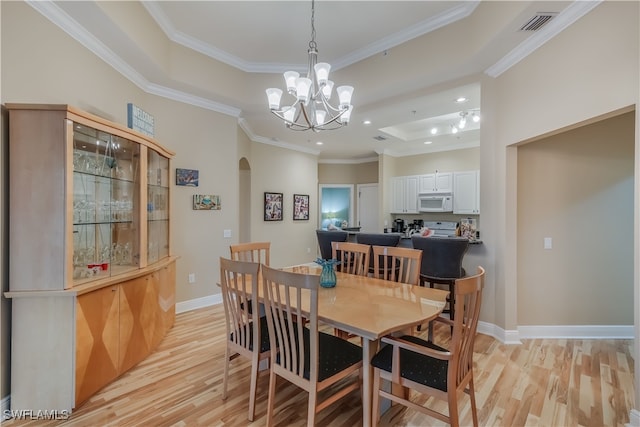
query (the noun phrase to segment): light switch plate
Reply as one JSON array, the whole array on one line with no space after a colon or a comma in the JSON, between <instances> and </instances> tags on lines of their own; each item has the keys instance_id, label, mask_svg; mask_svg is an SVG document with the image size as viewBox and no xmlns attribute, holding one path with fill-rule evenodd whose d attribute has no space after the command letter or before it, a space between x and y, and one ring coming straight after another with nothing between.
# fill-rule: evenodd
<instances>
[{"instance_id":1,"label":"light switch plate","mask_svg":"<svg viewBox=\"0 0 640 427\"><path fill-rule=\"evenodd\" d=\"M223 233L224 238L231 238L231 229L225 229Z\"/></svg>"},{"instance_id":2,"label":"light switch plate","mask_svg":"<svg viewBox=\"0 0 640 427\"><path fill-rule=\"evenodd\" d=\"M545 237L544 240L544 249L552 249L552 238L550 237Z\"/></svg>"}]
</instances>

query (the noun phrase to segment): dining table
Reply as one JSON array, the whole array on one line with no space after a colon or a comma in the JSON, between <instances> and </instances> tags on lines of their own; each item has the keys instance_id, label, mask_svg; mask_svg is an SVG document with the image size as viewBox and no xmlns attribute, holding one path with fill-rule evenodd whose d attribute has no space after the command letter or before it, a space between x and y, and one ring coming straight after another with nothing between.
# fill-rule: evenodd
<instances>
[{"instance_id":1,"label":"dining table","mask_svg":"<svg viewBox=\"0 0 640 427\"><path fill-rule=\"evenodd\" d=\"M378 349L381 338L387 335L401 333L411 333L412 328L430 321L443 312L449 291L396 282L365 276L336 272L336 286L329 288L320 287L318 294L318 320L325 324L362 338L363 370L363 393L363 427L372 425L373 371L370 361ZM304 274L320 274L322 267L314 262L282 268L284 270Z\"/></svg>"}]
</instances>

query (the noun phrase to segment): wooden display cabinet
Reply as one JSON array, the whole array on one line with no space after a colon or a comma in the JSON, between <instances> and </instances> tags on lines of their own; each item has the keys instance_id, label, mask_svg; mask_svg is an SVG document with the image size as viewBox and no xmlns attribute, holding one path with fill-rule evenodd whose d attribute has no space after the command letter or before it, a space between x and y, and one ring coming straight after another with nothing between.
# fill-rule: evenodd
<instances>
[{"instance_id":1,"label":"wooden display cabinet","mask_svg":"<svg viewBox=\"0 0 640 427\"><path fill-rule=\"evenodd\" d=\"M63 105L5 104L9 112L10 252L10 289L4 294L12 300L12 331L11 408L26 410L71 410L118 376L142 360L155 349L173 323L175 316L175 257L171 254L169 237L170 207L169 169L172 153L147 136L94 115Z\"/></svg>"}]
</instances>

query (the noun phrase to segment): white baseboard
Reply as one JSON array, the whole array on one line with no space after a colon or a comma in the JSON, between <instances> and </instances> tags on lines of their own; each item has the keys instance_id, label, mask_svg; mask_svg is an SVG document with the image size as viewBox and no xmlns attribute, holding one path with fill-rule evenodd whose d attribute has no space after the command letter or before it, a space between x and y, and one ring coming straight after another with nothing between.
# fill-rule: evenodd
<instances>
[{"instance_id":1,"label":"white baseboard","mask_svg":"<svg viewBox=\"0 0 640 427\"><path fill-rule=\"evenodd\" d=\"M534 326L518 326L519 339L551 338L552 339L634 339L634 325L536 325Z\"/></svg>"},{"instance_id":2,"label":"white baseboard","mask_svg":"<svg viewBox=\"0 0 640 427\"><path fill-rule=\"evenodd\" d=\"M479 320L477 332L487 335L491 336L502 342L504 344L513 345L517 345L522 343L519 338L518 331L506 330L494 324L486 322L480 321Z\"/></svg>"},{"instance_id":3,"label":"white baseboard","mask_svg":"<svg viewBox=\"0 0 640 427\"><path fill-rule=\"evenodd\" d=\"M640 427L640 411L639 411L635 409L631 409L629 417L630 418L629 423L625 426L632 427Z\"/></svg>"},{"instance_id":4,"label":"white baseboard","mask_svg":"<svg viewBox=\"0 0 640 427\"><path fill-rule=\"evenodd\" d=\"M176 303L176 314L181 313L222 303L222 298L221 294L216 294L181 302Z\"/></svg>"}]
</instances>

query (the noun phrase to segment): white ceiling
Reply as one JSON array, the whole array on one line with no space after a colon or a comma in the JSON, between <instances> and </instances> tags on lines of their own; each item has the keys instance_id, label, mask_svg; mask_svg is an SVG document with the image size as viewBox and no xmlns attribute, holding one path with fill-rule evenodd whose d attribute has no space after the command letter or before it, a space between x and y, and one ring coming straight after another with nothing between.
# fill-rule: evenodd
<instances>
[{"instance_id":1,"label":"white ceiling","mask_svg":"<svg viewBox=\"0 0 640 427\"><path fill-rule=\"evenodd\" d=\"M282 72L288 69L306 72L308 43L311 37L311 1L283 1L248 1L55 2L39 1L30 4L146 91L236 116L252 140L317 153L321 161L356 162L376 158L381 151L397 156L479 146L479 127L468 120L467 128L455 135L441 131L458 120L461 111L480 110L480 79L483 74L496 77L592 9L599 2L577 1L340 1L318 0L315 5L315 27L320 61L332 63L332 79L338 84L349 84L355 87L353 98L354 109L349 127L320 133L290 131L268 110L264 89L271 86L284 87ZM147 34L165 34L166 52L172 42L204 55L209 62L180 63L182 78L175 78L172 70L178 66L146 49L140 32L147 29ZM236 86L205 84L200 76L210 74L213 82L221 65L219 61L236 70ZM558 14L537 32L518 31L530 18L541 12ZM460 95L469 98L463 105L454 102ZM434 125L441 129L434 137L429 131ZM203 64L212 64L210 72Z\"/></svg>"}]
</instances>

